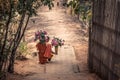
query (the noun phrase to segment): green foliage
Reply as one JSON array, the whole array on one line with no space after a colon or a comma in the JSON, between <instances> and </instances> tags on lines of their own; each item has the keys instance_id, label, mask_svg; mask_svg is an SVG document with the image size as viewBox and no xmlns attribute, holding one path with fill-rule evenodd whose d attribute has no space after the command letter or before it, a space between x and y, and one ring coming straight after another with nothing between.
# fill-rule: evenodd
<instances>
[{"instance_id":1,"label":"green foliage","mask_svg":"<svg viewBox=\"0 0 120 80\"><path fill-rule=\"evenodd\" d=\"M55 0L41 0L41 1L44 6L48 6L50 10L51 9L53 8L51 7L54 7L53 1Z\"/></svg>"},{"instance_id":2,"label":"green foliage","mask_svg":"<svg viewBox=\"0 0 120 80\"><path fill-rule=\"evenodd\" d=\"M87 21L91 20L92 14L92 10L90 9L92 9L91 5L92 7L92 2L90 1L82 1L76 0L72 0L68 3L68 7L71 7L73 12L77 15L81 15L80 16L84 22L86 19Z\"/></svg>"},{"instance_id":3,"label":"green foliage","mask_svg":"<svg viewBox=\"0 0 120 80\"><path fill-rule=\"evenodd\" d=\"M67 7L70 7L75 8L77 4L77 1L75 0L70 1L67 5L69 6Z\"/></svg>"},{"instance_id":4,"label":"green foliage","mask_svg":"<svg viewBox=\"0 0 120 80\"><path fill-rule=\"evenodd\" d=\"M20 56L26 56L28 54L27 49L28 51L27 44L26 42L21 42L19 45L18 49L19 55Z\"/></svg>"},{"instance_id":5,"label":"green foliage","mask_svg":"<svg viewBox=\"0 0 120 80\"><path fill-rule=\"evenodd\" d=\"M91 16L92 16L91 13L92 13L91 10L91 4L87 3L84 3L79 6L79 10L78 13L80 13L83 20L87 20L85 19L90 20Z\"/></svg>"}]
</instances>

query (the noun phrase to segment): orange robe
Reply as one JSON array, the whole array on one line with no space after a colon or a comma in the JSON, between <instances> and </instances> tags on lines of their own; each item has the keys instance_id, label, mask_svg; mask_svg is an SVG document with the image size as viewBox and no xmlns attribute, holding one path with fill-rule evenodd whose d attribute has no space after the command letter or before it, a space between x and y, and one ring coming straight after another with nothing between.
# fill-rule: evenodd
<instances>
[{"instance_id":1,"label":"orange robe","mask_svg":"<svg viewBox=\"0 0 120 80\"><path fill-rule=\"evenodd\" d=\"M43 56L45 55L44 54L46 49L46 44L41 44L39 43L36 45L38 52L39 50L38 55L39 59L39 63L43 64L47 62L47 58Z\"/></svg>"},{"instance_id":2,"label":"orange robe","mask_svg":"<svg viewBox=\"0 0 120 80\"><path fill-rule=\"evenodd\" d=\"M52 50L51 51L52 47L49 43L48 45L47 43L46 48L44 56L45 57L49 58L48 59L52 57L54 55L51 54Z\"/></svg>"},{"instance_id":3,"label":"orange robe","mask_svg":"<svg viewBox=\"0 0 120 80\"><path fill-rule=\"evenodd\" d=\"M47 62L47 59L50 59L53 55L51 53L51 47L53 47L49 44L42 44L38 43L36 46L38 51L39 51L38 56L39 54L38 58L39 56L39 63L43 64Z\"/></svg>"}]
</instances>

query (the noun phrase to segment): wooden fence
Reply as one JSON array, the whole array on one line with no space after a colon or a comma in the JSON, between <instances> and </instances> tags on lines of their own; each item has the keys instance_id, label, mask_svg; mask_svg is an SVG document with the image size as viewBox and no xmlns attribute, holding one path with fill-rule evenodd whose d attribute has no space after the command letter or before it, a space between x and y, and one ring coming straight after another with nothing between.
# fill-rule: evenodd
<instances>
[{"instance_id":1,"label":"wooden fence","mask_svg":"<svg viewBox=\"0 0 120 80\"><path fill-rule=\"evenodd\" d=\"M95 72L98 75L104 80L120 80L120 0L93 0L93 12L92 25L89 31L89 54L88 58L89 68L91 72Z\"/></svg>"}]
</instances>

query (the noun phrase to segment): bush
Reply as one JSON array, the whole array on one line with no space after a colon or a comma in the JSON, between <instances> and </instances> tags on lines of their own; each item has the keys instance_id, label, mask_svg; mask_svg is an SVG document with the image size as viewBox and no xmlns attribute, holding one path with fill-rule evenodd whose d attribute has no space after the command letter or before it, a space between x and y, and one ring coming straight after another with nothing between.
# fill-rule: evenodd
<instances>
[{"instance_id":1,"label":"bush","mask_svg":"<svg viewBox=\"0 0 120 80\"><path fill-rule=\"evenodd\" d=\"M27 43L25 42L21 42L19 45L17 52L16 59L21 59L26 58L26 56L28 53Z\"/></svg>"}]
</instances>

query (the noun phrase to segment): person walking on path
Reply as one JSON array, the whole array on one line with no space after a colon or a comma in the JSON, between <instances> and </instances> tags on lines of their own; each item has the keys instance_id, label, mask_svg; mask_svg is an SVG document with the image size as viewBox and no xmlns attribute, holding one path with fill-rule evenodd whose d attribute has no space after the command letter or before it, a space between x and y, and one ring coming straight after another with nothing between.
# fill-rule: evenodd
<instances>
[{"instance_id":1,"label":"person walking on path","mask_svg":"<svg viewBox=\"0 0 120 80\"><path fill-rule=\"evenodd\" d=\"M36 47L38 51L38 53L39 63L44 64L51 60L52 56L53 56L52 52L52 48L51 44L47 43L49 42L49 37L44 35L45 34L41 34L39 40L39 41L36 45Z\"/></svg>"}]
</instances>

